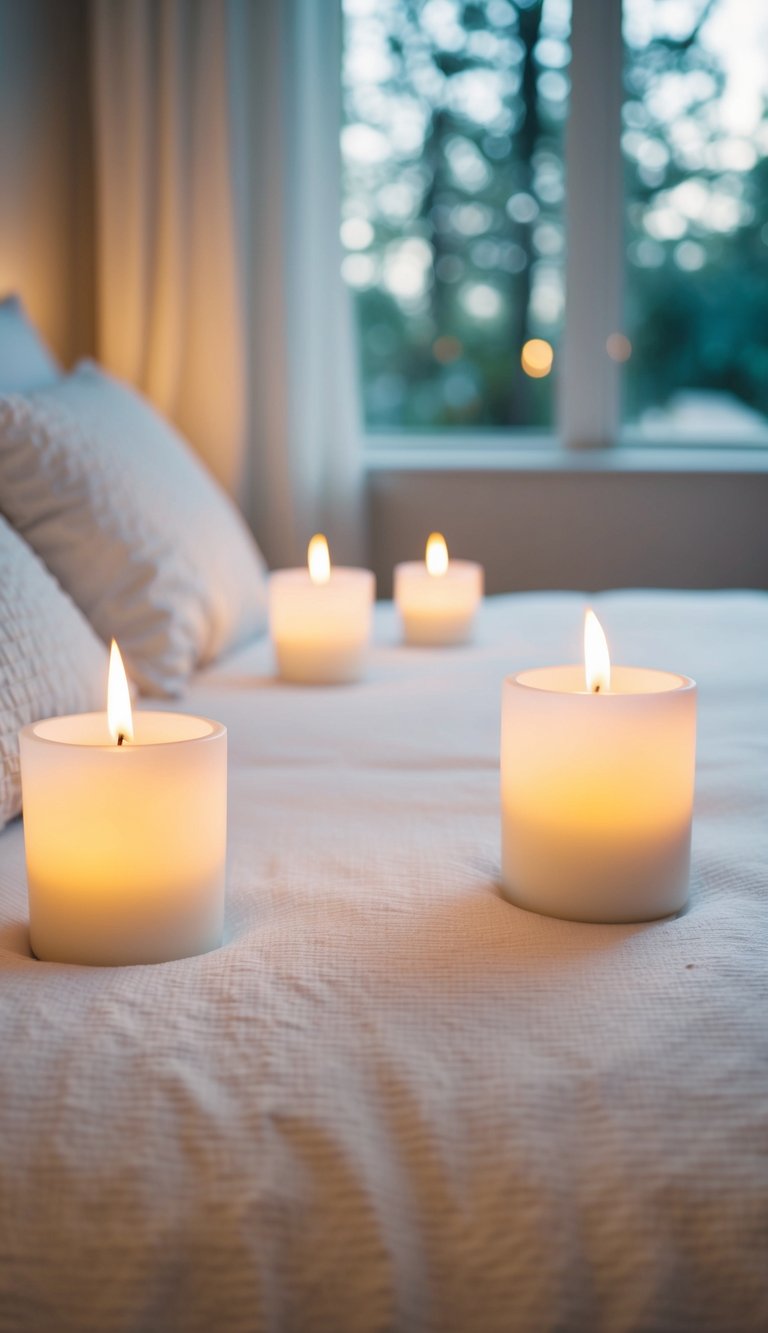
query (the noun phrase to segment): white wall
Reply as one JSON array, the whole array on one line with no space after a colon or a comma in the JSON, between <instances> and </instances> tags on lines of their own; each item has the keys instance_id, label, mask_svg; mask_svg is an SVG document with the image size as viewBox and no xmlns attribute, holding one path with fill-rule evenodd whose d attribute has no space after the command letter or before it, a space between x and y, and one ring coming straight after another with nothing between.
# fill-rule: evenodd
<instances>
[{"instance_id":1,"label":"white wall","mask_svg":"<svg viewBox=\"0 0 768 1333\"><path fill-rule=\"evenodd\" d=\"M373 562L380 597L391 595L391 571L396 561L422 557L429 530L442 530L454 555L478 559L485 565L488 592L549 588L599 589L626 586L713 588L732 586L768 588L768 464L756 461L754 471L617 469L579 465L572 468L498 470L375 470L369 474L369 505Z\"/></svg>"}]
</instances>

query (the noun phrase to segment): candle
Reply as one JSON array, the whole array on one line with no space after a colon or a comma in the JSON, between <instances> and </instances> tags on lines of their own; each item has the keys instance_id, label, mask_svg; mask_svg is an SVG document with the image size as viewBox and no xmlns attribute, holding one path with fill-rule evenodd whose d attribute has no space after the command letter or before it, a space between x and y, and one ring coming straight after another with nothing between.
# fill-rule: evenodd
<instances>
[{"instance_id":1,"label":"candle","mask_svg":"<svg viewBox=\"0 0 768 1333\"><path fill-rule=\"evenodd\" d=\"M310 684L331 684L351 682L359 678L364 670L370 636L375 580L371 571L357 568L331 567L327 542L324 536L316 535L308 545L308 569L286 569L271 574L269 585L269 616L271 636L279 674L286 681Z\"/></svg>"},{"instance_id":2,"label":"candle","mask_svg":"<svg viewBox=\"0 0 768 1333\"><path fill-rule=\"evenodd\" d=\"M695 757L696 685L689 678L669 672L611 666L604 635L595 617L589 612L585 628L585 665L527 670L505 680L503 687L501 743L502 882L505 895L520 906L549 915L583 921L628 922L654 919L679 911L687 900Z\"/></svg>"},{"instance_id":3,"label":"candle","mask_svg":"<svg viewBox=\"0 0 768 1333\"><path fill-rule=\"evenodd\" d=\"M394 573L394 597L402 621L405 641L414 645L450 645L466 642L470 637L476 611L483 594L483 567L475 562L449 559L446 542L440 533L432 533L427 541L425 562L407 562L396 565Z\"/></svg>"},{"instance_id":4,"label":"candle","mask_svg":"<svg viewBox=\"0 0 768 1333\"><path fill-rule=\"evenodd\" d=\"M226 729L203 718L167 712L142 712L132 718L128 686L116 646L112 645L107 712L50 718L24 727L20 734L23 809L32 952L40 959L68 963L118 965L161 962L202 953L219 946L223 936L226 846Z\"/></svg>"}]
</instances>

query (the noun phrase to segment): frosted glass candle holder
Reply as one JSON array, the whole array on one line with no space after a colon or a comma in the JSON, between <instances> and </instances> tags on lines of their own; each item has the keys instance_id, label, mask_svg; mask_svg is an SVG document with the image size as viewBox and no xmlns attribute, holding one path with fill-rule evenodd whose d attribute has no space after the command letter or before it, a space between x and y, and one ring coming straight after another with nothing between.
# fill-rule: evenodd
<instances>
[{"instance_id":1,"label":"frosted glass candle holder","mask_svg":"<svg viewBox=\"0 0 768 1333\"><path fill-rule=\"evenodd\" d=\"M20 734L22 789L32 951L40 960L102 965L157 963L203 953L220 946L223 937L226 868L227 730L215 721L168 712L136 713L134 740L118 747L109 736L106 713L95 713L49 719L24 727Z\"/></svg>"},{"instance_id":2,"label":"frosted glass candle holder","mask_svg":"<svg viewBox=\"0 0 768 1333\"><path fill-rule=\"evenodd\" d=\"M465 643L471 638L475 617L483 595L484 575L483 567L476 562L451 559L446 571L438 576L431 574L423 561L411 561L398 564L394 572L394 599L402 622L404 642L416 646L447 646Z\"/></svg>"},{"instance_id":3,"label":"frosted glass candle holder","mask_svg":"<svg viewBox=\"0 0 768 1333\"><path fill-rule=\"evenodd\" d=\"M373 572L363 569L333 566L326 582L315 583L306 569L297 568L277 571L271 574L269 584L269 609L270 631L279 676L285 681L304 684L340 684L353 682L362 676L366 665L370 638L375 585Z\"/></svg>"},{"instance_id":4,"label":"frosted glass candle holder","mask_svg":"<svg viewBox=\"0 0 768 1333\"><path fill-rule=\"evenodd\" d=\"M526 671L506 679L503 686L501 742L502 886L506 896L519 906L552 916L592 922L637 922L659 918L681 910L687 901L695 763L696 687L692 679L666 672L613 667L609 693L586 692L583 666L566 666Z\"/></svg>"}]
</instances>

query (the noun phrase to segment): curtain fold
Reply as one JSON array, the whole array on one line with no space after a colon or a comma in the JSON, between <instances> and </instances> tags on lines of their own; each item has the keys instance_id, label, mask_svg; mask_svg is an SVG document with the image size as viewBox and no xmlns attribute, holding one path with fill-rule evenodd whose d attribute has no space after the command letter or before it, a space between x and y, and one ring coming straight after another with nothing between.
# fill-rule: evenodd
<instances>
[{"instance_id":1,"label":"curtain fold","mask_svg":"<svg viewBox=\"0 0 768 1333\"><path fill-rule=\"evenodd\" d=\"M91 0L97 254L97 356L107 367L137 386L180 426L213 471L241 504L271 565L302 562L308 537L318 528L327 531L336 560L359 560L363 553L362 488L358 449L359 434L349 301L340 279L339 209L340 5L303 0Z\"/></svg>"},{"instance_id":2,"label":"curtain fold","mask_svg":"<svg viewBox=\"0 0 768 1333\"><path fill-rule=\"evenodd\" d=\"M341 165L339 129L341 121L341 3L317 4L315 0L276 0L286 19L281 67L287 72L284 101L289 140L283 157L287 167L284 209L287 241L283 249L283 275L289 336L287 417L288 437L292 444L292 471L301 486L296 505L306 530L315 516L333 540L335 558L358 559L363 548L362 511L362 474L359 455L360 422L350 297L342 282L340 229Z\"/></svg>"}]
</instances>

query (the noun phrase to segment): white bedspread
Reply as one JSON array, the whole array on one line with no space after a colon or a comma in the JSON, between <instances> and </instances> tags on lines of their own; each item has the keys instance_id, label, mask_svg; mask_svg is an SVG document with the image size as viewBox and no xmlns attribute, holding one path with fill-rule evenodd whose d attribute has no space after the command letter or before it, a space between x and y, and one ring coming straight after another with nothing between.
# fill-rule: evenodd
<instances>
[{"instance_id":1,"label":"white bedspread","mask_svg":"<svg viewBox=\"0 0 768 1333\"><path fill-rule=\"evenodd\" d=\"M768 1318L768 595L624 593L595 598L616 660L683 671L699 680L699 755L691 908L679 918L641 927L595 927L548 920L511 907L499 895L498 731L502 674L523 666L579 659L583 600L574 594L522 595L488 602L472 649L400 649L390 606L379 609L370 680L356 687L312 690L277 686L264 642L200 677L182 706L229 725L231 822L227 945L209 956L156 967L103 970L37 963L28 954L21 826L0 836L0 1329L7 1333L59 1333L401 1330L765 1332Z\"/></svg>"}]
</instances>

